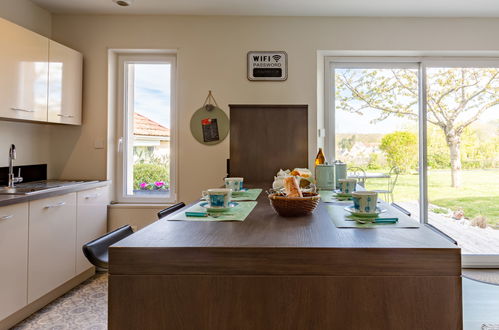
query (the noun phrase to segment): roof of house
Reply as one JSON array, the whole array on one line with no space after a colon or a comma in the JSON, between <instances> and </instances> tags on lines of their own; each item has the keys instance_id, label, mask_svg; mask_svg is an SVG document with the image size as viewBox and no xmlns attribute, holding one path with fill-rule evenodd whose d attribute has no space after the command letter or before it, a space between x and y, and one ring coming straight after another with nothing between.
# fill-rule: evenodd
<instances>
[{"instance_id":1,"label":"roof of house","mask_svg":"<svg viewBox=\"0 0 499 330\"><path fill-rule=\"evenodd\" d=\"M134 135L147 136L159 136L170 137L170 129L165 127L158 123L134 111Z\"/></svg>"}]
</instances>

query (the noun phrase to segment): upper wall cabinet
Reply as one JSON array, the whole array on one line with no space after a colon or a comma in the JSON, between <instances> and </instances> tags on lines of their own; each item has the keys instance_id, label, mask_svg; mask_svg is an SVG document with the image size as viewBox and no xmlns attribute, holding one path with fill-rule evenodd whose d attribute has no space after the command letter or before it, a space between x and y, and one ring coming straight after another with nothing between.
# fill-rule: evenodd
<instances>
[{"instance_id":1,"label":"upper wall cabinet","mask_svg":"<svg viewBox=\"0 0 499 330\"><path fill-rule=\"evenodd\" d=\"M82 67L83 59L82 54L57 42L50 40L49 45L49 80L48 103L48 122L78 125L81 125L82 89Z\"/></svg>"},{"instance_id":2,"label":"upper wall cabinet","mask_svg":"<svg viewBox=\"0 0 499 330\"><path fill-rule=\"evenodd\" d=\"M49 39L0 18L0 43L2 47L0 54L0 117L40 121L47 121L48 51Z\"/></svg>"},{"instance_id":3,"label":"upper wall cabinet","mask_svg":"<svg viewBox=\"0 0 499 330\"><path fill-rule=\"evenodd\" d=\"M81 124L82 88L82 54L78 52L6 20L0 18L0 43L2 47L0 54L0 118L78 125Z\"/></svg>"}]
</instances>

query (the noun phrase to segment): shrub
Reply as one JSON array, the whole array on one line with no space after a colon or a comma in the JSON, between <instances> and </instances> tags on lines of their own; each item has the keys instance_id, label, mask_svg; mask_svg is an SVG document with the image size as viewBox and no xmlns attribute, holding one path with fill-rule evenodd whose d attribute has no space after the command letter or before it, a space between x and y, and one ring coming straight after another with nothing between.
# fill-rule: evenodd
<instances>
[{"instance_id":1,"label":"shrub","mask_svg":"<svg viewBox=\"0 0 499 330\"><path fill-rule=\"evenodd\" d=\"M418 157L418 147L416 134L406 131L394 131L396 132L384 135L381 141L380 149L386 153L386 157L391 167L396 166L403 172L407 172L411 169L416 169Z\"/></svg>"},{"instance_id":2,"label":"shrub","mask_svg":"<svg viewBox=\"0 0 499 330\"><path fill-rule=\"evenodd\" d=\"M169 169L166 165L141 163L137 163L139 164L134 164L133 172L134 178L134 190L145 189L149 190L156 189L167 189L169 186ZM160 184L161 181L164 184ZM146 185L142 184L146 182Z\"/></svg>"}]
</instances>

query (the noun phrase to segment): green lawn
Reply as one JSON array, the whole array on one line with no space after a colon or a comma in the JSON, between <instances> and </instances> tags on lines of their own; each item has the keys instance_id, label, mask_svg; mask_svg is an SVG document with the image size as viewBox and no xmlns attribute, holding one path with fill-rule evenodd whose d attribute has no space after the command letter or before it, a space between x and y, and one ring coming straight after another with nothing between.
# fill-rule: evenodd
<instances>
[{"instance_id":1,"label":"green lawn","mask_svg":"<svg viewBox=\"0 0 499 330\"><path fill-rule=\"evenodd\" d=\"M429 202L436 205L454 210L459 208L463 208L466 217L471 219L479 215L485 216L490 224L495 225L499 225L499 169L493 170L466 170L462 172L463 180L463 186L460 188L452 188L450 185L451 181L450 170L430 170L428 177L428 182ZM419 180L417 175L406 174L399 176L394 192L394 201L413 201L418 199ZM366 189L386 189L387 179L368 179L366 183Z\"/></svg>"}]
</instances>

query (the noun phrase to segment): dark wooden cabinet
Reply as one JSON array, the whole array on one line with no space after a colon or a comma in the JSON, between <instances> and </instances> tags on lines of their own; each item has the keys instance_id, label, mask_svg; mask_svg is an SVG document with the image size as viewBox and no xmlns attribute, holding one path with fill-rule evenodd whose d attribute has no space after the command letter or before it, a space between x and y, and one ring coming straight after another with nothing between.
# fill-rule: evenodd
<instances>
[{"instance_id":1,"label":"dark wooden cabinet","mask_svg":"<svg viewBox=\"0 0 499 330\"><path fill-rule=\"evenodd\" d=\"M245 181L250 183L271 182L279 169L291 169L299 167L308 168L308 105L230 105L230 176L237 177L244 177Z\"/></svg>"}]
</instances>

